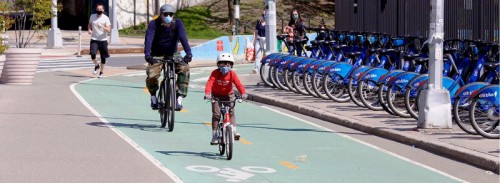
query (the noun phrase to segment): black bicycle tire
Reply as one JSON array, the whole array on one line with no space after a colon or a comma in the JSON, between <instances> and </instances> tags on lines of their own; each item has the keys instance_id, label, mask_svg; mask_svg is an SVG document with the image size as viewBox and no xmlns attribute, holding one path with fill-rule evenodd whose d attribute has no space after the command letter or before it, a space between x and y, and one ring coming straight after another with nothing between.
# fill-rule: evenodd
<instances>
[{"instance_id":1,"label":"black bicycle tire","mask_svg":"<svg viewBox=\"0 0 500 183\"><path fill-rule=\"evenodd\" d=\"M269 75L271 82L275 88L280 89L282 89L277 83L275 79L275 74L276 66L271 66L269 70L270 71Z\"/></svg>"},{"instance_id":2,"label":"black bicycle tire","mask_svg":"<svg viewBox=\"0 0 500 183\"><path fill-rule=\"evenodd\" d=\"M303 82L304 87L308 94L309 95L313 96L314 97L320 97L313 91L312 86L312 76L307 73L307 72L308 71L304 72L304 79L302 80ZM309 81L310 79L311 81L309 85L308 83ZM309 80L308 79L309 77Z\"/></svg>"},{"instance_id":3,"label":"black bicycle tire","mask_svg":"<svg viewBox=\"0 0 500 183\"><path fill-rule=\"evenodd\" d=\"M302 76L298 76L299 73L300 75L299 71L295 71L292 75L292 82L293 86L298 92L299 93L305 95L309 94L307 93L308 92L304 90L306 89L301 87L303 84L303 80L302 82L303 76L302 74ZM300 85L301 83L302 85Z\"/></svg>"},{"instance_id":4,"label":"black bicycle tire","mask_svg":"<svg viewBox=\"0 0 500 183\"><path fill-rule=\"evenodd\" d=\"M219 153L222 157L225 153L225 151L226 145L225 147L224 135L226 135L222 132L224 132L222 128L223 128L223 127L222 123L219 123L219 125L217 129L218 131L218 141ZM223 118L220 119L223 120Z\"/></svg>"},{"instance_id":5,"label":"black bicycle tire","mask_svg":"<svg viewBox=\"0 0 500 183\"><path fill-rule=\"evenodd\" d=\"M480 128L475 118L475 114L474 113L478 99L474 99L471 103L471 107L469 113L470 113L469 115L471 122L472 127L476 130L477 133L486 138L491 139L500 139L500 133L496 135L493 135L484 130ZM495 129L499 124L500 119L499 121L498 119L492 126L492 129Z\"/></svg>"},{"instance_id":6,"label":"black bicycle tire","mask_svg":"<svg viewBox=\"0 0 500 183\"><path fill-rule=\"evenodd\" d=\"M226 142L226 154L227 160L231 160L233 155L233 147L234 141L233 130L232 126L228 125L227 127L226 125L226 132L225 136Z\"/></svg>"},{"instance_id":7,"label":"black bicycle tire","mask_svg":"<svg viewBox=\"0 0 500 183\"><path fill-rule=\"evenodd\" d=\"M404 97L405 105L406 111L407 109L408 114L415 119L418 119L418 95L420 95L420 91L417 91L417 95L414 100L414 104L410 103L410 98L411 92L413 88L412 87L408 85L409 86L406 86ZM416 111L413 110L411 106L412 106L416 107Z\"/></svg>"},{"instance_id":8,"label":"black bicycle tire","mask_svg":"<svg viewBox=\"0 0 500 183\"><path fill-rule=\"evenodd\" d=\"M284 70L283 72L279 72L279 67L276 67L275 76L274 74L276 84L278 85L280 89L286 90L289 91L290 89L285 85L284 76ZM280 76L281 74L281 78L280 80Z\"/></svg>"},{"instance_id":9,"label":"black bicycle tire","mask_svg":"<svg viewBox=\"0 0 500 183\"><path fill-rule=\"evenodd\" d=\"M383 91L383 88L386 87L384 83L381 83L379 86L378 95L380 103L383 109L388 113L392 115L396 115L387 105L386 99L386 95L383 95L387 93Z\"/></svg>"},{"instance_id":10,"label":"black bicycle tire","mask_svg":"<svg viewBox=\"0 0 500 183\"><path fill-rule=\"evenodd\" d=\"M165 102L165 83L163 79L160 85L158 96L158 111L160 115L160 118L161 128L165 128L166 124L167 116L166 117Z\"/></svg>"},{"instance_id":11,"label":"black bicycle tire","mask_svg":"<svg viewBox=\"0 0 500 183\"><path fill-rule=\"evenodd\" d=\"M350 97L350 100L358 106L363 107L368 107L362 102L361 101L361 94L358 90L358 89L357 85L353 90L353 87L352 82L356 79L353 77L349 77L348 85L347 90ZM358 85L359 87L360 83L358 80ZM357 94L358 96L355 95Z\"/></svg>"},{"instance_id":12,"label":"black bicycle tire","mask_svg":"<svg viewBox=\"0 0 500 183\"><path fill-rule=\"evenodd\" d=\"M326 100L330 100L330 99L326 94L326 92L321 93L323 92L321 90L325 91L323 87L322 88L324 78L320 79L319 80L318 82L316 81L317 77L322 77L325 75L321 75L316 72L318 71L314 71L312 79L313 80L312 85L313 90L317 95L318 97ZM321 85L318 85L319 84Z\"/></svg>"},{"instance_id":13,"label":"black bicycle tire","mask_svg":"<svg viewBox=\"0 0 500 183\"><path fill-rule=\"evenodd\" d=\"M358 84L357 91L360 96L360 99L364 106L369 109L376 111L380 111L383 110L382 106L376 107L371 104L375 103L373 101L369 101L364 97L363 97L364 95L362 94L363 86L365 86L364 82L372 82L376 84L377 86L379 85L375 82L368 80L362 80L358 82ZM377 101L380 105L380 100L378 96L376 97ZM378 93L374 93L375 94L379 93L377 92L379 91L377 88L376 92Z\"/></svg>"},{"instance_id":14,"label":"black bicycle tire","mask_svg":"<svg viewBox=\"0 0 500 183\"><path fill-rule=\"evenodd\" d=\"M461 98L457 97L454 102L452 109L452 112L454 121L457 125L461 129L465 132L469 134L477 135L478 134L472 126L469 115L470 115L469 111L467 110L461 110L459 104L460 99ZM459 112L462 111L467 111L465 114L467 115L466 118L461 118ZM468 124L464 121L464 120L468 120ZM469 105L470 107L470 102Z\"/></svg>"},{"instance_id":15,"label":"black bicycle tire","mask_svg":"<svg viewBox=\"0 0 500 183\"><path fill-rule=\"evenodd\" d=\"M327 83L329 78L334 78L326 75L323 81L324 82L323 85L325 91L328 97L332 100L336 102L342 103L347 102L350 100L350 97L347 97L341 98L338 96L342 96L346 94L346 92L345 94L345 88L341 88L341 90L344 90L343 92L337 93L334 95L330 92L329 91ZM339 86L343 87L346 87L342 84Z\"/></svg>"},{"instance_id":16,"label":"black bicycle tire","mask_svg":"<svg viewBox=\"0 0 500 183\"><path fill-rule=\"evenodd\" d=\"M265 83L264 84L270 87L274 87L274 86L271 82L269 78L270 76L270 72L268 68L267 71L267 75L265 71L266 67L269 67L270 69L269 64L261 64L259 71L260 72L260 76L261 80ZM266 74L268 79L265 78Z\"/></svg>"},{"instance_id":17,"label":"black bicycle tire","mask_svg":"<svg viewBox=\"0 0 500 183\"><path fill-rule=\"evenodd\" d=\"M291 71L287 69L286 69L284 73L284 77L285 85L292 91L296 93L298 93L297 89L293 86L293 72L295 71Z\"/></svg>"},{"instance_id":18,"label":"black bicycle tire","mask_svg":"<svg viewBox=\"0 0 500 183\"><path fill-rule=\"evenodd\" d=\"M168 117L169 120L167 120L168 131L171 132L172 132L174 128L175 118L175 113L176 95L174 71L174 68L173 68L169 71L171 72L171 76L169 76L168 82L169 88L167 93L169 94L169 105L167 108L169 116Z\"/></svg>"},{"instance_id":19,"label":"black bicycle tire","mask_svg":"<svg viewBox=\"0 0 500 183\"><path fill-rule=\"evenodd\" d=\"M393 100L390 100L390 94L392 94L392 86L391 86L389 86L387 92L386 97L387 103L390 109L397 115L404 118L410 118L411 116L410 114L406 113L407 114L400 112L402 111L397 110L393 103ZM404 110L405 111L406 111L407 113L406 106ZM403 98L403 103L404 101L404 96ZM398 86L396 85L392 85L394 86Z\"/></svg>"}]
</instances>

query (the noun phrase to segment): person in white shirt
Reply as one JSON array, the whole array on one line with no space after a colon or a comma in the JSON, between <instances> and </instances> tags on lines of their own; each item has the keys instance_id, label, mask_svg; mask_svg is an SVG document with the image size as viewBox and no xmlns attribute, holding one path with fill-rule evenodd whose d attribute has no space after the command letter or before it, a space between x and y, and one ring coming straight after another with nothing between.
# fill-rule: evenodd
<instances>
[{"instance_id":1,"label":"person in white shirt","mask_svg":"<svg viewBox=\"0 0 500 183\"><path fill-rule=\"evenodd\" d=\"M91 36L90 47L90 53L92 60L95 65L93 73L95 75L99 72L98 78L101 78L103 75L104 66L106 62L106 60L110 57L108 53L108 46L107 37L106 33L111 31L111 24L109 18L104 13L104 4L100 3L96 3L96 9L95 13L90 16L88 27L88 32ZM96 59L97 50L99 50L101 62L99 65Z\"/></svg>"}]
</instances>

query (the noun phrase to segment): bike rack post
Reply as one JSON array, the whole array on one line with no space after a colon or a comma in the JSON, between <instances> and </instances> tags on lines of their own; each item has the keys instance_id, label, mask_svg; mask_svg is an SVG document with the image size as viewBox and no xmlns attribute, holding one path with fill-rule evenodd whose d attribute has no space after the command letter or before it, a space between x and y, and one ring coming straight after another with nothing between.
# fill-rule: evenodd
<instances>
[{"instance_id":1,"label":"bike rack post","mask_svg":"<svg viewBox=\"0 0 500 183\"><path fill-rule=\"evenodd\" d=\"M78 28L79 32L78 33L79 38L78 51L77 57L81 57L81 40L82 30L81 32L82 28L80 25Z\"/></svg>"}]
</instances>

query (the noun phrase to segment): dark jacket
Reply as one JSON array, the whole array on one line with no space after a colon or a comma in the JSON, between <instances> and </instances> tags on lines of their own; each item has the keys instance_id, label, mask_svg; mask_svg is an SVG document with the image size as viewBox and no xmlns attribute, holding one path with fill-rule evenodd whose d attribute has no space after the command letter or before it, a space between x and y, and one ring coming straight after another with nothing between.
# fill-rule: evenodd
<instances>
[{"instance_id":1,"label":"dark jacket","mask_svg":"<svg viewBox=\"0 0 500 183\"><path fill-rule=\"evenodd\" d=\"M180 41L186 54L191 55L191 49L189 45L187 37L185 28L182 21L179 19L174 18L173 26L166 27L161 25L162 21L159 17L158 19L151 21L146 32L145 41L144 52L145 56L173 56L173 54L177 52L177 43Z\"/></svg>"}]
</instances>

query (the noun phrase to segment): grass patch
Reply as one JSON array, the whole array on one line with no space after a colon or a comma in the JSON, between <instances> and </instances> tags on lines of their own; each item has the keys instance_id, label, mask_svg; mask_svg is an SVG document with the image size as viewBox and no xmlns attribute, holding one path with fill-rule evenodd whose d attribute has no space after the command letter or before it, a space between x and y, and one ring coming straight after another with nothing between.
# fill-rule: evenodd
<instances>
[{"instance_id":1,"label":"grass patch","mask_svg":"<svg viewBox=\"0 0 500 183\"><path fill-rule=\"evenodd\" d=\"M229 33L210 27L206 22L220 23L224 21L212 16L210 11L205 7L198 6L194 6L186 9L177 11L175 17L182 20L186 29L188 39L213 39L220 36L229 35ZM144 36L147 28L146 23L142 23L134 27L131 27L119 30L120 35L131 36Z\"/></svg>"}]
</instances>

